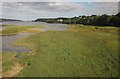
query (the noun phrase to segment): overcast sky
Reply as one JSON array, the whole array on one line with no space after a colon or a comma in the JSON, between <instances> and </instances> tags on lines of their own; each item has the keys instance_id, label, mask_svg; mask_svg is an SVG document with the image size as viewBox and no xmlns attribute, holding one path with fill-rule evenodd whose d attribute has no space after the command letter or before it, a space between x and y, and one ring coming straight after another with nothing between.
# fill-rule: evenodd
<instances>
[{"instance_id":1,"label":"overcast sky","mask_svg":"<svg viewBox=\"0 0 120 79\"><path fill-rule=\"evenodd\" d=\"M118 12L118 3L116 2L4 2L0 4L2 8L2 14L0 14L4 18L9 18L25 20L33 20L38 18L42 18L57 17L70 17L82 15L91 15L95 14L97 15L108 14L112 15L110 14L117 14Z\"/></svg>"},{"instance_id":2,"label":"overcast sky","mask_svg":"<svg viewBox=\"0 0 120 79\"><path fill-rule=\"evenodd\" d=\"M3 2L119 2L120 0L0 0Z\"/></svg>"}]
</instances>

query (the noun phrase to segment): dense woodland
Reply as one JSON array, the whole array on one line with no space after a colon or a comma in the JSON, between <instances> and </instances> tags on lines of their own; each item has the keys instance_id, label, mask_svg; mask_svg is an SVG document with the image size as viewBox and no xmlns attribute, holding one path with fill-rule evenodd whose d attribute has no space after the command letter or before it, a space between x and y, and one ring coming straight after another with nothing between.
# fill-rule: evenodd
<instances>
[{"instance_id":1,"label":"dense woodland","mask_svg":"<svg viewBox=\"0 0 120 79\"><path fill-rule=\"evenodd\" d=\"M51 18L43 19L45 18L41 19L41 18L34 21L37 22L41 21L44 22L53 23L57 23L72 24L82 24L87 25L102 26L115 26L119 27L120 25L120 11L118 14L114 15L109 15L105 14L100 16L96 15L86 16L83 15L83 16L68 18Z\"/></svg>"}]
</instances>

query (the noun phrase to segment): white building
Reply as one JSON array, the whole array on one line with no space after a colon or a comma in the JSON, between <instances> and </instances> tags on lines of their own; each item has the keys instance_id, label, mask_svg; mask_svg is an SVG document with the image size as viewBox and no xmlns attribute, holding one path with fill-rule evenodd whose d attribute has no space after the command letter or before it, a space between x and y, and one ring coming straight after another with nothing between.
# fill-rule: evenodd
<instances>
[{"instance_id":1,"label":"white building","mask_svg":"<svg viewBox=\"0 0 120 79\"><path fill-rule=\"evenodd\" d=\"M63 19L58 19L58 22L63 22Z\"/></svg>"}]
</instances>

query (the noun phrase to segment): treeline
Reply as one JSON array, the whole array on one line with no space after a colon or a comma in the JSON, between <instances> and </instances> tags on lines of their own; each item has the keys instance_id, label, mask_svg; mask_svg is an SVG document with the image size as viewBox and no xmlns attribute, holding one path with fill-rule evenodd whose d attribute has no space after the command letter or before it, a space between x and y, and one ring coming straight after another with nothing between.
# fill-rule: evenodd
<instances>
[{"instance_id":1,"label":"treeline","mask_svg":"<svg viewBox=\"0 0 120 79\"><path fill-rule=\"evenodd\" d=\"M22 21L22 20L10 19L8 19L0 18L0 22L11 21Z\"/></svg>"},{"instance_id":2,"label":"treeline","mask_svg":"<svg viewBox=\"0 0 120 79\"><path fill-rule=\"evenodd\" d=\"M119 13L115 15L106 15L106 14L99 16L95 15L89 16L82 16L70 18L54 18L42 19L38 19L34 21L39 21L51 23L57 23L72 24L82 24L87 25L102 26L115 26L119 27L120 25L120 13Z\"/></svg>"}]
</instances>

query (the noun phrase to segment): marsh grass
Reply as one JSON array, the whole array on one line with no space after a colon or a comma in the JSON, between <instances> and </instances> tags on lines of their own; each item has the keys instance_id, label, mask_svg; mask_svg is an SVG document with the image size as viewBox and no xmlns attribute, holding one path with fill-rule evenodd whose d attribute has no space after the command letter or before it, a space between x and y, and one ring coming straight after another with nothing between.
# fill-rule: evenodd
<instances>
[{"instance_id":1,"label":"marsh grass","mask_svg":"<svg viewBox=\"0 0 120 79\"><path fill-rule=\"evenodd\" d=\"M110 33L104 33L97 32L99 33L93 32L86 32L82 31L78 32L68 31L70 32L66 32L58 31L60 32L55 31L51 31L49 32L45 32L37 34L16 42L16 44L30 47L33 49L33 53L37 53L35 54L30 56L30 58L26 58L26 60L24 59L23 61L30 61L31 64L21 72L18 76L22 76L27 77L31 76L32 77L55 77L53 76L60 77L79 77L77 76L84 77L110 77L112 76L113 77L118 75L118 44L118 36Z\"/></svg>"},{"instance_id":2,"label":"marsh grass","mask_svg":"<svg viewBox=\"0 0 120 79\"><path fill-rule=\"evenodd\" d=\"M35 30L32 28L45 28L47 26L14 26L7 28L1 31L0 32L2 36L16 35L17 34L21 32L38 32L40 30ZM32 29L33 29L33 30L32 31Z\"/></svg>"},{"instance_id":3,"label":"marsh grass","mask_svg":"<svg viewBox=\"0 0 120 79\"><path fill-rule=\"evenodd\" d=\"M117 32L119 28L114 26L92 26L88 25L76 24L69 24L69 26L72 26L67 30L76 32L81 31L90 31L103 32L115 32L116 34L116 30Z\"/></svg>"},{"instance_id":4,"label":"marsh grass","mask_svg":"<svg viewBox=\"0 0 120 79\"><path fill-rule=\"evenodd\" d=\"M94 31L92 30L96 28L94 27L73 27L68 31L55 31L41 32L23 39L16 41L15 44L17 46L24 46L28 47L32 49L32 51L28 53L20 53L19 56L20 56L18 60L17 58L17 61L23 65L27 65L18 75L18 77L114 77L118 76L118 32L116 29L110 28L111 30L108 32L101 31L97 30ZM3 64L4 70L8 70L12 64L12 63L16 61L16 60L14 57L15 54L9 54L9 51L7 56L7 53L3 55L4 60ZM114 32L109 32L112 30L114 30Z\"/></svg>"}]
</instances>

